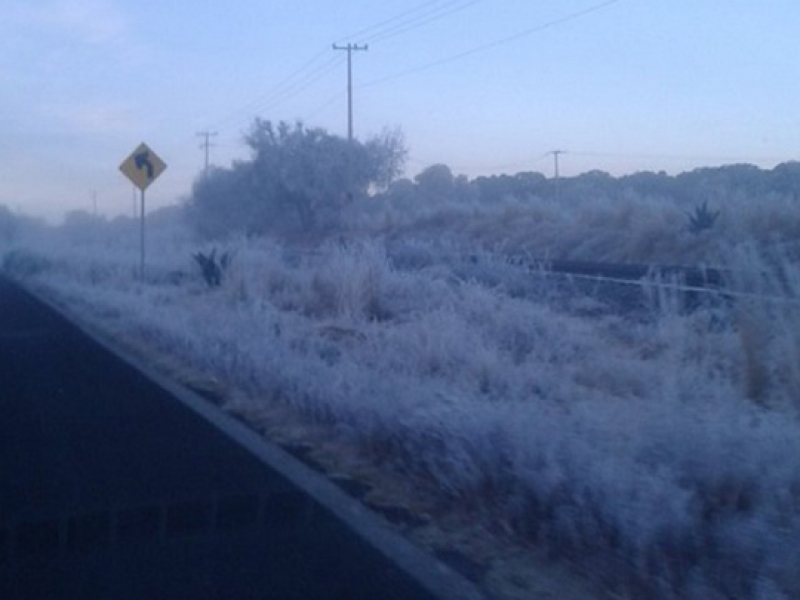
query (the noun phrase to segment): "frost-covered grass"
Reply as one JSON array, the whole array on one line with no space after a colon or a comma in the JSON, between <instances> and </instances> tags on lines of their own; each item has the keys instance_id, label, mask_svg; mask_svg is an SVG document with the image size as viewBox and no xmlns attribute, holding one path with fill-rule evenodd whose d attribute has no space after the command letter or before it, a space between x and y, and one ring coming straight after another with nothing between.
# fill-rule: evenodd
<instances>
[{"instance_id":1,"label":"frost-covered grass","mask_svg":"<svg viewBox=\"0 0 800 600\"><path fill-rule=\"evenodd\" d=\"M431 203L428 199L408 199L406 204L393 203L385 198L377 198L367 211L359 207L349 207L354 212L343 220L354 229L378 231L391 235L421 235L430 239L451 239L464 245L541 259L565 259L604 262L722 265L727 262L726 252L745 240L765 246L776 246L790 250L797 256L800 249L800 223L796 201L788 196L768 194L756 198L742 194L730 194L722 201L711 201L710 208L721 213L711 229L697 233L690 232L690 216L701 203L703 195L699 194L695 205L671 199L624 194L616 198L589 195L560 202L533 197L521 199L509 198L502 202L487 205L475 201Z\"/></svg>"},{"instance_id":2,"label":"frost-covered grass","mask_svg":"<svg viewBox=\"0 0 800 600\"><path fill-rule=\"evenodd\" d=\"M64 301L83 316L154 345L246 394L252 403L283 403L328 426L362 448L364 456L425 486L438 488L443 500L575 564L630 598L729 598L778 599L800 597L800 309L793 303L752 299L686 314L669 310L636 320L599 309L586 316L585 306L601 304L593 298L567 298L487 252L473 263L442 254L441 245L418 241L390 251L378 240L329 245L314 252L299 252L263 240L230 242L236 257L220 288L207 290L189 257L198 247L173 238L151 250L146 284L136 280L137 250L114 245L37 249L40 264L26 276L31 284ZM764 265L742 250L742 285L747 291L800 292L791 263L784 263L782 277L764 277Z\"/></svg>"}]
</instances>

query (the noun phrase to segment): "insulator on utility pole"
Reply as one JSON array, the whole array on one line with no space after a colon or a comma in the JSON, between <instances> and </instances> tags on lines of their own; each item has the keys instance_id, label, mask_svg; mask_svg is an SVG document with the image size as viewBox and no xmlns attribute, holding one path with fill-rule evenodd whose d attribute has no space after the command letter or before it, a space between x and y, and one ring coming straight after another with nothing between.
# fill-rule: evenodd
<instances>
[{"instance_id":1,"label":"insulator on utility pole","mask_svg":"<svg viewBox=\"0 0 800 600\"><path fill-rule=\"evenodd\" d=\"M332 46L334 50L347 51L347 60L348 64L347 81L348 109L348 140L353 141L353 106L352 83L352 53L356 51L368 51L368 45L361 45L349 43L345 46L340 46L336 44Z\"/></svg>"}]
</instances>

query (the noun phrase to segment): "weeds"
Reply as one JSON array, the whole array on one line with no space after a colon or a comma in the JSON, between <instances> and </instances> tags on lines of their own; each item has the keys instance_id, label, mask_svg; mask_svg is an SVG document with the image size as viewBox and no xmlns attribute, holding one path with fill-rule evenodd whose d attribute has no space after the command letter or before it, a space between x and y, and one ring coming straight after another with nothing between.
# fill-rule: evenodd
<instances>
[{"instance_id":1,"label":"weeds","mask_svg":"<svg viewBox=\"0 0 800 600\"><path fill-rule=\"evenodd\" d=\"M649 320L634 322L600 314L588 319L557 295L507 293L530 285L524 270L496 268L442 254L435 243L413 248L401 271L394 268L377 240L291 258L274 248L254 241L240 243L231 280L244 288L232 310L229 294L199 294L190 286L153 282L135 287L130 271L105 265L103 285L93 285L84 255L54 252L65 267L41 272L41 281L99 319L115 314L113 326L132 337L143 337L229 387L247 391L253 414L263 402L283 402L322 422L331 423L370 457L411 477L412 484L440 489L453 510L475 507L477 517L493 521L521 539L580 566L630 597L696 600L721 597L755 599L800 597L800 491L800 407L797 403L799 341L797 312L763 302L747 307L746 319L724 319L704 308L686 315L665 298ZM763 264L753 257L751 291L783 289L790 278L758 283ZM222 260L214 251L192 255L198 265L217 265L208 287L222 283ZM158 268L166 273L187 258L186 245L160 256Z\"/></svg>"}]
</instances>

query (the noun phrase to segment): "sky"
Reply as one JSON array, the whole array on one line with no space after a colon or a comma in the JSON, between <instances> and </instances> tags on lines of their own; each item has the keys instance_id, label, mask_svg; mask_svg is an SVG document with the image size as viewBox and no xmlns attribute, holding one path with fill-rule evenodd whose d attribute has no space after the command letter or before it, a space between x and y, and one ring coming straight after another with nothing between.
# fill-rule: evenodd
<instances>
[{"instance_id":1,"label":"sky","mask_svg":"<svg viewBox=\"0 0 800 600\"><path fill-rule=\"evenodd\" d=\"M164 160L168 168L146 191L147 210L185 201L204 166L203 132L211 132L210 163L223 168L250 155L241 141L254 119L301 121L341 136L347 133L347 53L331 46L352 43L369 47L353 54L354 135L362 139L388 128L402 131L409 149L406 176L440 162L469 177L534 170L552 177L557 149L562 176L598 169L617 175L645 170L675 173L703 166L748 162L767 168L800 157L800 66L797 56L800 4L797 0L427 0L244 0L185 2L157 0L1 0L0 9L0 205L56 223L69 210L85 210L109 217L133 213L137 196L118 166L144 141Z\"/></svg>"}]
</instances>

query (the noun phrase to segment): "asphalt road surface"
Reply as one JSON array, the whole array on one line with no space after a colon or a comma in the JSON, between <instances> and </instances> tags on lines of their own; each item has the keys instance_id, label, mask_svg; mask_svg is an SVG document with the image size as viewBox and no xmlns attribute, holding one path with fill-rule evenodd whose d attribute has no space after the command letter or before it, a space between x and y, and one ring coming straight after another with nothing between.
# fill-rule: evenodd
<instances>
[{"instance_id":1,"label":"asphalt road surface","mask_svg":"<svg viewBox=\"0 0 800 600\"><path fill-rule=\"evenodd\" d=\"M18 599L237 599L254 598L389 599L434 598L419 583L371 547L323 507L210 424L178 403L158 386L22 291L0 279L0 599Z\"/></svg>"}]
</instances>

